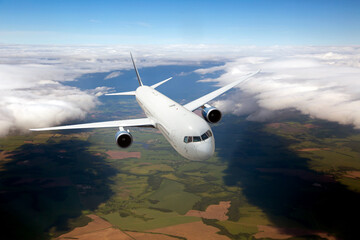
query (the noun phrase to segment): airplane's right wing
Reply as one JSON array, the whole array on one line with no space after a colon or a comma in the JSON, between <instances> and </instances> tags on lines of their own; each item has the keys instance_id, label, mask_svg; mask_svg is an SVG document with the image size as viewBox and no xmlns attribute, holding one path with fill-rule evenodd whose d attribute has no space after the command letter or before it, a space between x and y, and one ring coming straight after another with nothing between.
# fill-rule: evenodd
<instances>
[{"instance_id":1,"label":"airplane's right wing","mask_svg":"<svg viewBox=\"0 0 360 240\"><path fill-rule=\"evenodd\" d=\"M257 71L257 72L246 75L239 79L227 85L216 90L197 99L191 102L184 105L184 107L190 111L193 111L207 103L217 97L234 87L244 81L251 77L260 72L260 70Z\"/></svg>"},{"instance_id":2,"label":"airplane's right wing","mask_svg":"<svg viewBox=\"0 0 360 240\"><path fill-rule=\"evenodd\" d=\"M53 127L30 129L32 131L42 131L55 130L76 129L97 128L118 127L155 127L155 124L148 118L140 118L138 119L132 119L124 120L112 121L100 122L90 123L80 124L61 126Z\"/></svg>"}]
</instances>

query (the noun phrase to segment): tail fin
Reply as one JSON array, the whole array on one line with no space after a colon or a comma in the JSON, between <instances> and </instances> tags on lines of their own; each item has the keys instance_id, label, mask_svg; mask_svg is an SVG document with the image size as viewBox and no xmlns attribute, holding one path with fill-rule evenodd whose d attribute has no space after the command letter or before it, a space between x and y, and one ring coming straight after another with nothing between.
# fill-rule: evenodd
<instances>
[{"instance_id":1,"label":"tail fin","mask_svg":"<svg viewBox=\"0 0 360 240\"><path fill-rule=\"evenodd\" d=\"M138 81L140 86L143 86L143 84L140 77L139 73L137 69L132 55L130 51L130 54L134 68L137 76Z\"/></svg>"}]
</instances>

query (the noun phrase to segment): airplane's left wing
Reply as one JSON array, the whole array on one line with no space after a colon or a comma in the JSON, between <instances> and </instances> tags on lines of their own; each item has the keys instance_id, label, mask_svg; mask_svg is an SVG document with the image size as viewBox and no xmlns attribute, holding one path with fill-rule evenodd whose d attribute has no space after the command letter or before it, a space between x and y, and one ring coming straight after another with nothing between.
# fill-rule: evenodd
<instances>
[{"instance_id":1,"label":"airplane's left wing","mask_svg":"<svg viewBox=\"0 0 360 240\"><path fill-rule=\"evenodd\" d=\"M244 81L251 77L260 72L260 70L257 71L257 72L246 75L235 81L210 93L203 96L191 102L184 105L184 107L190 111L193 111L207 103L217 97L234 87Z\"/></svg>"},{"instance_id":2,"label":"airplane's left wing","mask_svg":"<svg viewBox=\"0 0 360 240\"><path fill-rule=\"evenodd\" d=\"M97 128L118 127L153 127L155 126L153 122L148 118L142 118L138 119L134 119L124 120L112 121L100 122L90 123L80 124L61 126L53 127L30 129L32 131L42 131L55 130L76 129Z\"/></svg>"}]
</instances>

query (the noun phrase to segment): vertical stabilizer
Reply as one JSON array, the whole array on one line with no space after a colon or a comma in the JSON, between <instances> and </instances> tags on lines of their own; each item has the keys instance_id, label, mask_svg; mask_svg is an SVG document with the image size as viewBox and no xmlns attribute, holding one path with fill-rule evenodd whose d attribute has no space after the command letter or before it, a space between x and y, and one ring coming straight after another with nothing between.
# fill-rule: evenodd
<instances>
[{"instance_id":1,"label":"vertical stabilizer","mask_svg":"<svg viewBox=\"0 0 360 240\"><path fill-rule=\"evenodd\" d=\"M138 81L140 86L143 86L143 84L140 77L139 73L137 69L132 55L130 51L130 53L131 57L134 68L137 76Z\"/></svg>"}]
</instances>

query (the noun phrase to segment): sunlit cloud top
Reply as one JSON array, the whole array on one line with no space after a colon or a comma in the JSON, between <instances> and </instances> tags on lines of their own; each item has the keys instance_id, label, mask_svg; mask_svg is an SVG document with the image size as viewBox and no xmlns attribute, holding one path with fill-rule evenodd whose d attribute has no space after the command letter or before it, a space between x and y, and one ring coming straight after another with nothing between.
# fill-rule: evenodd
<instances>
[{"instance_id":1,"label":"sunlit cloud top","mask_svg":"<svg viewBox=\"0 0 360 240\"><path fill-rule=\"evenodd\" d=\"M65 85L63 81L72 81L83 74L101 72L107 72L104 81L120 75L123 71L133 68L129 56L130 49L141 67L154 67L168 65L189 65L212 61L219 62L217 66L194 70L199 77L200 84L215 85L221 86L236 80L246 74L262 69L261 73L242 84L228 94L212 103L224 112L247 116L248 120L264 121L270 119L277 111L295 109L308 116L354 126L360 129L360 47L248 47L212 45L152 45L139 47L129 46L40 46L18 45L0 45L0 131L0 135L6 135L14 130L27 131L28 128L58 125L70 120L81 120L99 103L97 97L110 90L100 85L95 89L85 91ZM219 72L219 76L215 78L207 78L207 73Z\"/></svg>"}]
</instances>

